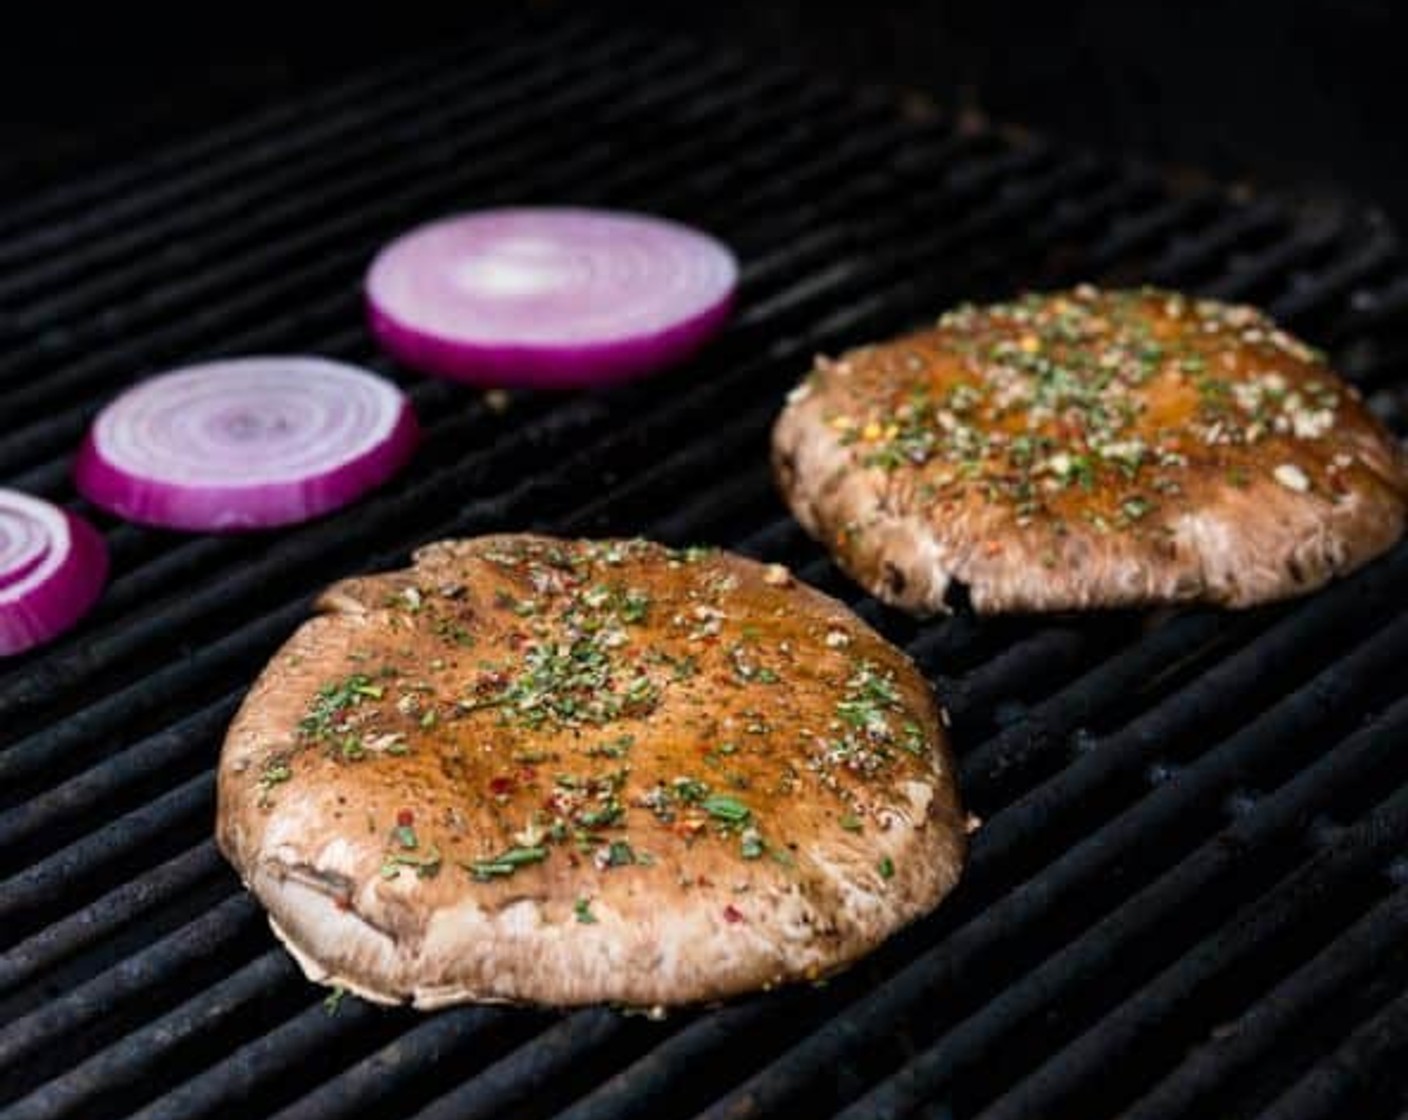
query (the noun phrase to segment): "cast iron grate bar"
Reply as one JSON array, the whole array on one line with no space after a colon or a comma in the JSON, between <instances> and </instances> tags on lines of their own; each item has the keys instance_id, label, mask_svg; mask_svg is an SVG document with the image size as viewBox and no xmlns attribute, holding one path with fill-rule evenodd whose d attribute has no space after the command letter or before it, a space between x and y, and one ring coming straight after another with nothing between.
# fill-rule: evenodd
<instances>
[{"instance_id":1,"label":"cast iron grate bar","mask_svg":"<svg viewBox=\"0 0 1408 1120\"><path fill-rule=\"evenodd\" d=\"M783 515L766 473L766 430L779 400L812 355L906 327L954 300L1084 279L1153 280L1256 299L1334 347L1392 417L1408 280L1393 234L1378 219L1173 191L1149 171L1041 144L905 121L882 101L561 14L382 71L0 215L0 330L10 335L1 381L0 475L69 500L64 457L88 416L119 387L164 362L246 348L308 348L374 363L406 384L432 421L419 472L352 511L263 542L194 540L109 525L119 579L86 630L0 675L0 875L0 1099L14 1116L217 1115L351 1116L1026 1115L1075 1106L1084 1115L1172 1115L1189 1100L1209 1114L1327 1115L1347 1102L1371 1116L1402 1104L1408 964L1369 959L1401 931L1408 760L1398 750L1408 710L1396 669L1408 651L1408 548L1307 602L1231 617L1208 611L1043 620L906 620L860 596ZM706 538L790 564L909 648L952 710L970 803L984 817L969 877L951 903L821 990L794 990L653 1024L594 1009L564 1016L479 1008L422 1017L346 1003L334 1016L270 940L208 839L219 732L253 671L305 612L309 594L339 573L399 563L414 544L441 535L528 526L567 532L645 532L680 543ZM738 246L747 266L742 313L725 339L686 371L600 397L516 398L503 416L461 390L417 380L377 358L358 324L356 281L374 245L404 225L452 208L524 198L655 208L712 227ZM1298 1028L1332 979L1337 999L1308 1053ZM1222 1020L1241 1024L1232 1044L1205 1041Z\"/></svg>"}]
</instances>

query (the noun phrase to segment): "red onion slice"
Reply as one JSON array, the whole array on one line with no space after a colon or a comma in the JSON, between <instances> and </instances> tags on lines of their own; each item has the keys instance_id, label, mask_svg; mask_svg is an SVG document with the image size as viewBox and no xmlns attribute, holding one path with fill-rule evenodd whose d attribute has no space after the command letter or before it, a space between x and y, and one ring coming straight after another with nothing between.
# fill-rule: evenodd
<instances>
[{"instance_id":1,"label":"red onion slice","mask_svg":"<svg viewBox=\"0 0 1408 1120\"><path fill-rule=\"evenodd\" d=\"M722 328L731 310L739 273L736 258L723 244L701 232L664 219L628 213L562 208L521 208L479 212L431 223L403 235L380 252L368 272L365 288L371 328L386 350L414 369L484 386L566 388L610 383L665 368L690 356Z\"/></svg>"},{"instance_id":2,"label":"red onion slice","mask_svg":"<svg viewBox=\"0 0 1408 1120\"><path fill-rule=\"evenodd\" d=\"M49 503L17 492L0 489L0 656L17 654L47 641L73 626L95 603L105 584L108 568L106 548L100 535L87 523Z\"/></svg>"},{"instance_id":3,"label":"red onion slice","mask_svg":"<svg viewBox=\"0 0 1408 1120\"><path fill-rule=\"evenodd\" d=\"M76 487L94 504L131 521L167 528L196 531L225 531L266 528L303 521L348 504L394 475L411 457L419 431L410 403L394 385L362 369L314 357L258 357L218 361L155 376L121 395L101 412L81 448L75 470Z\"/></svg>"}]
</instances>

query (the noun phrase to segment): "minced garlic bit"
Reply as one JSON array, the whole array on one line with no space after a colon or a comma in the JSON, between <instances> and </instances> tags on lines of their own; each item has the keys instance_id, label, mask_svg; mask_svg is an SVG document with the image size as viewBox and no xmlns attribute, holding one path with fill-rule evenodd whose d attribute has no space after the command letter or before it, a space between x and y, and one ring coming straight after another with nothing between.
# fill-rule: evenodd
<instances>
[{"instance_id":1,"label":"minced garlic bit","mask_svg":"<svg viewBox=\"0 0 1408 1120\"><path fill-rule=\"evenodd\" d=\"M793 579L788 569L780 564L768 564L764 572L763 579L766 584L777 587L789 586Z\"/></svg>"},{"instance_id":2,"label":"minced garlic bit","mask_svg":"<svg viewBox=\"0 0 1408 1120\"><path fill-rule=\"evenodd\" d=\"M1273 476L1278 483L1287 489L1300 493L1305 493L1310 489L1311 483L1309 478L1301 468L1291 463L1283 463L1276 466L1273 471Z\"/></svg>"}]
</instances>

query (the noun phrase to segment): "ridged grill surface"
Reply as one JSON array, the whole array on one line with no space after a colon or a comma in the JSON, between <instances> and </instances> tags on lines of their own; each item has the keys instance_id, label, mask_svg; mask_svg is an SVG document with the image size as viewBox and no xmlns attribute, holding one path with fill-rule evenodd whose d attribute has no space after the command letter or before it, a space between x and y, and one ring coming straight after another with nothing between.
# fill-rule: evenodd
<instances>
[{"instance_id":1,"label":"ridged grill surface","mask_svg":"<svg viewBox=\"0 0 1408 1120\"><path fill-rule=\"evenodd\" d=\"M79 632L0 669L0 1097L5 1117L690 1117L1364 1117L1401 1115L1408 1092L1408 547L1308 600L1232 616L1208 610L916 623L860 595L786 517L770 485L766 446L771 417L813 356L920 323L953 302L1078 281L1155 282L1257 302L1331 353L1391 425L1407 427L1408 273L1391 233L1370 214L1299 211L1275 200L1172 187L1151 171L1030 140L962 131L796 74L559 15L550 23L510 23L0 213L0 480L94 515L116 562L111 591ZM569 1014L473 1007L424 1016L346 1001L331 1014L280 949L212 845L213 768L224 726L252 676L334 577L402 563L419 542L513 528L715 543L784 563L848 602L919 660L951 713L967 803L982 820L966 881L947 904L840 979L653 1021L596 1008ZM376 354L361 321L358 280L376 247L411 224L451 211L512 202L564 202L658 211L713 230L744 260L741 312L723 340L685 370L603 395L517 396L502 415L469 390L417 378ZM350 510L303 528L250 538L179 537L117 524L82 507L68 481L68 459L93 413L122 386L174 362L253 351L309 351L369 364L407 386L428 429L424 448L403 479Z\"/></svg>"}]
</instances>

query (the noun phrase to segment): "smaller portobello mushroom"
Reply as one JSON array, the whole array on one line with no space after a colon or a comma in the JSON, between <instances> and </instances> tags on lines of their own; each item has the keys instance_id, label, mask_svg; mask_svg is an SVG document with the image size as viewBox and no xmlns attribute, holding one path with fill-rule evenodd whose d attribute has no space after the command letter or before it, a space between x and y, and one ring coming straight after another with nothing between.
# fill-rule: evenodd
<instances>
[{"instance_id":1,"label":"smaller portobello mushroom","mask_svg":"<svg viewBox=\"0 0 1408 1120\"><path fill-rule=\"evenodd\" d=\"M468 1000L657 1006L713 999L835 972L934 906L959 878L966 838L950 757L930 688L911 662L837 602L797 582L785 569L710 550L673 550L643 541L582 541L511 535L442 542L418 551L412 568L337 583L259 678L230 727L219 767L218 842L309 977L377 1000L429 1008Z\"/></svg>"},{"instance_id":2,"label":"smaller portobello mushroom","mask_svg":"<svg viewBox=\"0 0 1408 1120\"><path fill-rule=\"evenodd\" d=\"M934 328L819 362L792 394L773 431L774 466L782 492L797 519L861 585L886 602L922 615L945 610L960 585L978 612L1040 611L1201 601L1239 608L1308 592L1386 551L1404 532L1408 471L1402 449L1318 354L1255 310L1153 289L1106 292L1086 286L982 307L964 305L943 315Z\"/></svg>"}]
</instances>

